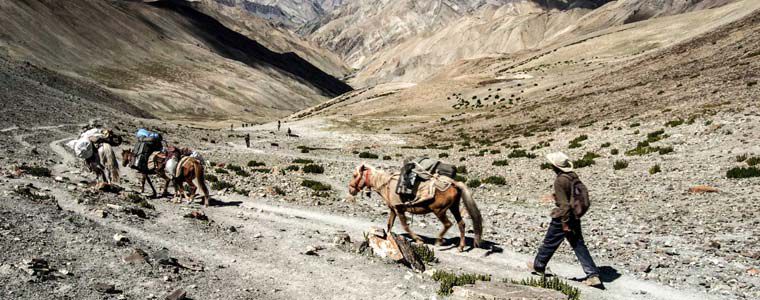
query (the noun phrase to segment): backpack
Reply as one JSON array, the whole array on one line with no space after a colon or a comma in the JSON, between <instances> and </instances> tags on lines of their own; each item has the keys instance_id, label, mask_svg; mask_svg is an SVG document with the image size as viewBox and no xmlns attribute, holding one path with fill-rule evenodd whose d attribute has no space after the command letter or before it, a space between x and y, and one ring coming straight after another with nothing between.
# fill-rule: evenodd
<instances>
[{"instance_id":1,"label":"backpack","mask_svg":"<svg viewBox=\"0 0 760 300\"><path fill-rule=\"evenodd\" d=\"M591 205L588 190L584 183L576 176L567 175L571 177L571 188L570 203L570 207L574 216L579 219L587 212Z\"/></svg>"}]
</instances>

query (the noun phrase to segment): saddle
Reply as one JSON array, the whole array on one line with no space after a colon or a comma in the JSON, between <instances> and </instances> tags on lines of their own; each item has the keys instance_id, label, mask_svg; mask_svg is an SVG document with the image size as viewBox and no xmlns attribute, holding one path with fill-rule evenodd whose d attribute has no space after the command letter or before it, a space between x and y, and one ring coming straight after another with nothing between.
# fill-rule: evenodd
<instances>
[{"instance_id":1,"label":"saddle","mask_svg":"<svg viewBox=\"0 0 760 300\"><path fill-rule=\"evenodd\" d=\"M435 192L432 188L440 183L441 190L447 190L451 183L451 178L456 177L456 169L453 165L445 164L438 160L432 159L425 157L414 159L410 159L406 160L399 175L396 192L404 203L413 200L416 202L421 201L420 193L426 193L430 199L434 196Z\"/></svg>"},{"instance_id":2,"label":"saddle","mask_svg":"<svg viewBox=\"0 0 760 300\"><path fill-rule=\"evenodd\" d=\"M452 185L454 180L448 177L437 174L431 174L428 180L422 181L418 181L415 186L413 194L398 194L401 202L407 206L412 206L433 199L438 191L442 192L448 190ZM401 174L394 174L391 178L400 182L401 182Z\"/></svg>"}]
</instances>

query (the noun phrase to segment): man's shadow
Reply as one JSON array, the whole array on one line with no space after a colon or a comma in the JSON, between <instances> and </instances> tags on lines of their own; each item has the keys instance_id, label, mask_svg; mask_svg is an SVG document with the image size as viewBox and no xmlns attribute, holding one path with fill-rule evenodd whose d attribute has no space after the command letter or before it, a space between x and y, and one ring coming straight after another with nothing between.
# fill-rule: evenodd
<instances>
[{"instance_id":1,"label":"man's shadow","mask_svg":"<svg viewBox=\"0 0 760 300\"><path fill-rule=\"evenodd\" d=\"M497 245L499 244L489 241L481 240L480 244L478 248L487 250L485 256L488 256L494 253L502 253L503 249ZM443 248L438 251L448 251L457 248L461 240L458 236L454 238L443 238ZM464 252L469 252L475 249L474 244L474 239L470 237L465 237L465 247ZM418 234L425 244L431 246L435 245L436 238ZM411 236L407 233L399 234L409 240L412 240Z\"/></svg>"}]
</instances>

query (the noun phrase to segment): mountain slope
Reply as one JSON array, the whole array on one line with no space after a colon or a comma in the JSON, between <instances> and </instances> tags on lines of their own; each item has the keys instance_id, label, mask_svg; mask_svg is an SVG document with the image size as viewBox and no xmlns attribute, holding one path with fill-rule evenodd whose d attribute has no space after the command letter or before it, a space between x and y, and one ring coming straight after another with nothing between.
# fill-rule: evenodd
<instances>
[{"instance_id":1,"label":"mountain slope","mask_svg":"<svg viewBox=\"0 0 760 300\"><path fill-rule=\"evenodd\" d=\"M91 81L106 87L132 104L159 117L170 119L221 119L262 120L283 115L351 90L349 86L292 53L276 53L259 43L231 30L216 20L186 5L184 1L158 1L147 3L116 1L54 1L30 0L2 2L0 25L4 30L0 38L0 45L12 60L28 60L34 64L52 69L63 74Z\"/></svg>"}]
</instances>

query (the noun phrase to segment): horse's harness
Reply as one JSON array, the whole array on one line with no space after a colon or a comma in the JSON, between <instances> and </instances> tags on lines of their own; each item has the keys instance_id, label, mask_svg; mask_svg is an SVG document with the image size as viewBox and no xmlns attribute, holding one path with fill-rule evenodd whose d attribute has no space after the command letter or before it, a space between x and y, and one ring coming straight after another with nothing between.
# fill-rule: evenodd
<instances>
[{"instance_id":1,"label":"horse's harness","mask_svg":"<svg viewBox=\"0 0 760 300\"><path fill-rule=\"evenodd\" d=\"M371 174L371 170L370 168L366 168L366 170L360 173L361 175L361 180L356 183L353 187L356 190L360 190L359 186L363 186L365 188L369 188L370 192L371 191L373 190L378 191L383 188L389 184L391 180L390 179L384 183L379 186L375 187L371 186L370 176Z\"/></svg>"}]
</instances>

